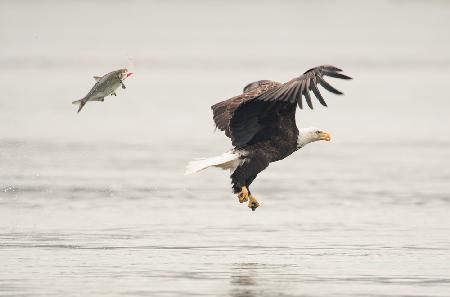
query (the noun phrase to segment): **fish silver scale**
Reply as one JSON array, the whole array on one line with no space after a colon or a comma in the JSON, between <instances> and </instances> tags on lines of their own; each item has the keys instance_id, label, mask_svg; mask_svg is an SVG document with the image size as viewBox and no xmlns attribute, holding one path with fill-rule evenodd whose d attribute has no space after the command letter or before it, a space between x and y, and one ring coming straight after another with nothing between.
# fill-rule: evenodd
<instances>
[{"instance_id":1,"label":"fish silver scale","mask_svg":"<svg viewBox=\"0 0 450 297\"><path fill-rule=\"evenodd\" d=\"M105 97L110 95L121 85L122 81L119 77L120 77L122 70L117 70L109 73L105 75L98 80L85 97L88 101L92 99L97 98Z\"/></svg>"}]
</instances>

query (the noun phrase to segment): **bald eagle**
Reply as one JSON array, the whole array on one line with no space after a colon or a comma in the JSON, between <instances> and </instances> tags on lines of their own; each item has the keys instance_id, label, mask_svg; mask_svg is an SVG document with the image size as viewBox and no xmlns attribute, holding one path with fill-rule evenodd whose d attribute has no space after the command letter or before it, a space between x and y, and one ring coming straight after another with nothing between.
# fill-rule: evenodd
<instances>
[{"instance_id":1,"label":"bald eagle","mask_svg":"<svg viewBox=\"0 0 450 297\"><path fill-rule=\"evenodd\" d=\"M248 207L254 211L260 204L251 193L249 187L260 172L267 168L269 164L283 159L309 143L321 140L330 141L330 134L318 128L308 128L298 129L295 122L296 107L303 108L302 98L304 97L309 108L313 109L311 97L309 92L311 91L321 104L326 107L326 103L318 89L318 85L335 94L342 95L343 93L332 86L324 80L325 76L343 79L352 79L341 73L342 69L329 65L323 65L308 70L302 75L283 84L275 81L267 80L256 81L245 86L242 94L216 104L212 106L213 116L216 127L225 133L230 138L234 148L222 155L207 159L198 159L188 163L186 174L197 172L212 166L230 170L233 193L237 194L240 203L248 201Z\"/></svg>"}]
</instances>

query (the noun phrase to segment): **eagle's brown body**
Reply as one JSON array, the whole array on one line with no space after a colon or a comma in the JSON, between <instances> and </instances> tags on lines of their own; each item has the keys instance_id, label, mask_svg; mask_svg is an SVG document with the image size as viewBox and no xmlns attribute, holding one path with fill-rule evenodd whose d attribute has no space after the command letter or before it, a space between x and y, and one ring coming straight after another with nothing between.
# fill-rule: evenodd
<instances>
[{"instance_id":1,"label":"eagle's brown body","mask_svg":"<svg viewBox=\"0 0 450 297\"><path fill-rule=\"evenodd\" d=\"M351 78L341 73L341 69L328 65L324 65L308 70L302 75L284 84L268 80L257 81L246 86L242 94L216 104L212 106L214 120L216 127L224 132L231 139L235 152L241 160L238 166L232 170L231 178L234 192L239 194L240 201L250 199L249 205L253 210L259 205L250 192L248 188L259 172L265 169L270 163L283 159L293 153L300 147L298 143L299 131L296 125L295 115L297 105L302 108L302 100L304 96L309 107L313 108L310 94L311 90L322 105L327 106L317 87L318 83L330 92L337 94L343 94L327 83L322 77L327 76L345 79ZM211 165L221 167L219 163Z\"/></svg>"},{"instance_id":2,"label":"eagle's brown body","mask_svg":"<svg viewBox=\"0 0 450 297\"><path fill-rule=\"evenodd\" d=\"M247 161L243 162L241 166L237 167L231 175L233 190L235 193L239 193L244 185L249 186L256 177L258 173L265 169L270 163L283 159L293 153L297 148L298 131L295 121L295 115L296 105L273 102L268 104L262 101L249 103L253 99L262 94L275 89L282 84L274 81L263 81L260 85L256 85L251 89L241 95L219 103L213 106L214 119L216 124L219 129L224 130L226 135L231 138L236 149L247 152L244 157Z\"/></svg>"}]
</instances>

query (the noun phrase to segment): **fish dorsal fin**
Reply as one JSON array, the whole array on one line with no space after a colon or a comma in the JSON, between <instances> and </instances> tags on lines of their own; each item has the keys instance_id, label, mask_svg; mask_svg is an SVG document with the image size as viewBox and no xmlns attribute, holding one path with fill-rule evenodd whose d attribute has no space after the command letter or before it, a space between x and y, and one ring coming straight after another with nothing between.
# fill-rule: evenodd
<instances>
[{"instance_id":1,"label":"fish dorsal fin","mask_svg":"<svg viewBox=\"0 0 450 297\"><path fill-rule=\"evenodd\" d=\"M98 81L103 77L97 76L92 77L96 80L94 81Z\"/></svg>"}]
</instances>

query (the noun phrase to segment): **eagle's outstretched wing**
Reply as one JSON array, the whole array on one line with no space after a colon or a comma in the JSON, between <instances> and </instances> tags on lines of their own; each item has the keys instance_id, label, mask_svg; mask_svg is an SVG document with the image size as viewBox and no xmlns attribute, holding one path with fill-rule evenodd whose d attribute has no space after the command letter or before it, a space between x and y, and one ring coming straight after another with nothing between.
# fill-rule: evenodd
<instances>
[{"instance_id":1,"label":"eagle's outstretched wing","mask_svg":"<svg viewBox=\"0 0 450 297\"><path fill-rule=\"evenodd\" d=\"M230 127L230 121L234 113L238 107L242 104L255 98L264 93L281 85L282 84L277 82L265 80L263 81L257 82L250 84L244 88L244 93L242 94L216 104L211 107L213 111L213 116L216 127L222 131L225 131L225 133L228 137L232 138ZM249 91L249 86L257 83L257 87L253 87Z\"/></svg>"},{"instance_id":2,"label":"eagle's outstretched wing","mask_svg":"<svg viewBox=\"0 0 450 297\"><path fill-rule=\"evenodd\" d=\"M323 77L327 76L344 79L352 79L341 73L342 69L329 65L323 65L309 70L299 77L293 79L285 84L269 81L261 81L261 86L253 89L243 94L217 104L212 107L214 115L214 121L219 129L225 131L226 135L230 137L234 146L241 146L249 142L267 123L263 123L262 119L269 115L273 116L279 109L285 107L292 111L292 116L295 116L295 102L301 108L303 107L302 98L304 96L308 106L313 109L310 93L311 90L315 96L323 106L327 106L317 86L318 84L330 92L340 95L343 93L336 89L324 80ZM289 109L290 105L294 108Z\"/></svg>"},{"instance_id":3,"label":"eagle's outstretched wing","mask_svg":"<svg viewBox=\"0 0 450 297\"><path fill-rule=\"evenodd\" d=\"M335 94L342 95L343 93L332 86L322 78L326 76L343 79L350 79L352 78L341 73L342 70L336 67L329 65L323 65L308 70L304 74L299 77L295 78L288 82L259 96L255 100L266 101L283 101L293 103L297 102L298 106L302 109L302 96L305 97L307 105L312 109L313 109L310 93L308 92L312 91L317 99L323 106L327 106L317 86L320 85L327 90Z\"/></svg>"}]
</instances>

